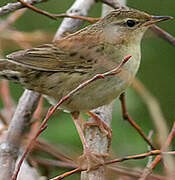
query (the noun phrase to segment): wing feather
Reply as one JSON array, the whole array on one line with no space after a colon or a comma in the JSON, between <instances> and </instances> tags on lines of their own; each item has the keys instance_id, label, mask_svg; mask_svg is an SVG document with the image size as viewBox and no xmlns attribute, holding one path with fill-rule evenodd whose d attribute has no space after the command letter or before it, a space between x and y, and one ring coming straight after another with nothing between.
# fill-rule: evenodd
<instances>
[{"instance_id":1,"label":"wing feather","mask_svg":"<svg viewBox=\"0 0 175 180\"><path fill-rule=\"evenodd\" d=\"M34 69L46 71L85 71L90 68L92 67L93 62L88 60L87 57L81 56L80 53L76 52L71 52L65 51L61 49L55 45L51 44L45 44L34 48L15 52L7 56L8 60L14 63L24 66Z\"/></svg>"}]
</instances>

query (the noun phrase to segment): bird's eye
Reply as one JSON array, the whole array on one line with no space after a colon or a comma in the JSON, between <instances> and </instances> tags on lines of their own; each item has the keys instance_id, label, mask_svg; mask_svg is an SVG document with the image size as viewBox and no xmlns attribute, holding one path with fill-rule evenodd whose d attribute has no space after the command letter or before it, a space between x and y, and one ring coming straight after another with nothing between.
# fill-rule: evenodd
<instances>
[{"instance_id":1,"label":"bird's eye","mask_svg":"<svg viewBox=\"0 0 175 180\"><path fill-rule=\"evenodd\" d=\"M137 23L133 20L127 20L126 24L127 24L128 27L134 27L136 24Z\"/></svg>"}]
</instances>

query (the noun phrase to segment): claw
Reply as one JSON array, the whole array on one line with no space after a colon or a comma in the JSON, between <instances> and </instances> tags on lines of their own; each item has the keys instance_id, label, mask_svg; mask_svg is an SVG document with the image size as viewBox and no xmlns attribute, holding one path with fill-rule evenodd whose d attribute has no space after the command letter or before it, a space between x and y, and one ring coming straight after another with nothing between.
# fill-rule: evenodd
<instances>
[{"instance_id":1,"label":"claw","mask_svg":"<svg viewBox=\"0 0 175 180\"><path fill-rule=\"evenodd\" d=\"M87 113L96 121L94 122L88 122L84 124L85 127L90 126L98 126L101 131L106 134L109 140L109 145L107 146L110 146L110 144L112 137L112 131L110 127L94 113L90 112Z\"/></svg>"},{"instance_id":2,"label":"claw","mask_svg":"<svg viewBox=\"0 0 175 180\"><path fill-rule=\"evenodd\" d=\"M87 147L84 151L83 156L82 154L79 158L78 161L79 166L83 169L87 169L87 171L89 171L93 169L93 167L94 167L98 164L104 164L104 158L108 156L108 154L102 154L90 152L92 151L88 148Z\"/></svg>"}]
</instances>

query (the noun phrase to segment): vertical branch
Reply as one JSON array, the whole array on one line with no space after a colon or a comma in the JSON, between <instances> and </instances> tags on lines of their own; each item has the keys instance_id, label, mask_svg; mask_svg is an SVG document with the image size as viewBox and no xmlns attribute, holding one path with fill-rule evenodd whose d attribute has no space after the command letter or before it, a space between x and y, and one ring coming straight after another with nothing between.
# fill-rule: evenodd
<instances>
[{"instance_id":1,"label":"vertical branch","mask_svg":"<svg viewBox=\"0 0 175 180\"><path fill-rule=\"evenodd\" d=\"M106 137L103 132L100 131L98 127L93 127L89 126L91 127L86 127L85 130L86 140L89 147L92 152L102 154L107 154L109 149L110 141L111 140L107 138L107 134ZM112 112L113 102L108 105L103 106L93 110L93 113L97 114L100 118L102 120L110 127L110 126L112 119ZM85 171L81 172L81 180L95 180L93 179L100 180L104 180L105 178L105 167L103 166L99 168L98 169L89 171ZM110 7L105 4L103 4L102 15L102 17L106 15L110 11L114 9ZM125 5L126 1L124 0L114 0L117 2L115 3L120 3L121 5ZM88 122L92 122L94 121L91 117L90 119L89 117Z\"/></svg>"},{"instance_id":2,"label":"vertical branch","mask_svg":"<svg viewBox=\"0 0 175 180\"><path fill-rule=\"evenodd\" d=\"M30 119L33 112L34 111L40 96L39 93L34 92L27 90L26 89L24 93L21 97L16 110L12 119L9 125L6 138L4 142L1 144L0 149L0 170L1 174L0 179L2 180L11 179L13 172L15 168L16 160L17 159L20 145L25 127L29 124Z\"/></svg>"},{"instance_id":3,"label":"vertical branch","mask_svg":"<svg viewBox=\"0 0 175 180\"><path fill-rule=\"evenodd\" d=\"M19 103L11 121L9 125L9 127L4 140L1 144L0 147L0 177L1 180L11 179L15 166L19 151L20 144L23 137L24 130L27 125L29 124L30 118L37 104L40 95L31 91L26 90L23 95L20 99ZM8 25L13 23L22 15L25 10L20 10L22 11L15 12L5 21L3 23L0 29L0 31L1 31L8 27ZM10 113L9 114L11 117L12 113L11 111L12 107L12 102L6 97L4 97L4 101L7 109ZM6 92L8 90L3 88L5 88L6 87L2 87L1 90L2 92L4 90L6 94L3 92L2 96L9 96L8 92Z\"/></svg>"}]
</instances>

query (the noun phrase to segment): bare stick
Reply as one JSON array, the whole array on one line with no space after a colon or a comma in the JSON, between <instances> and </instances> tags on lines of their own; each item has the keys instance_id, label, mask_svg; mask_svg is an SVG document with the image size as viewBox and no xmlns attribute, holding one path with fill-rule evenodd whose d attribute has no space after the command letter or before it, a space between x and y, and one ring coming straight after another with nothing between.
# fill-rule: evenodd
<instances>
[{"instance_id":1,"label":"bare stick","mask_svg":"<svg viewBox=\"0 0 175 180\"><path fill-rule=\"evenodd\" d=\"M39 158L35 157L31 159L39 164L50 167L52 166L55 167L68 168L70 169L75 168L75 169L79 167L73 163L67 162L56 160L41 158ZM118 174L127 176L133 178L139 178L142 173L142 170L137 170L133 168L122 167L117 165L113 165L108 165L108 169ZM149 180L165 180L165 177L156 174L152 174L149 176ZM153 156L149 156L147 157L151 157ZM70 173L69 176L71 175Z\"/></svg>"},{"instance_id":2,"label":"bare stick","mask_svg":"<svg viewBox=\"0 0 175 180\"><path fill-rule=\"evenodd\" d=\"M76 19L65 18L58 29L56 33L53 41L56 41L64 37L69 33L72 33L78 30L82 24L84 20ZM67 10L66 14L68 14L72 16L85 16L85 18L88 14L89 9L97 2L94 0L85 0L87 1L79 0L75 0L75 1L71 7Z\"/></svg>"},{"instance_id":3,"label":"bare stick","mask_svg":"<svg viewBox=\"0 0 175 180\"><path fill-rule=\"evenodd\" d=\"M153 25L149 28L154 32L160 37L166 40L171 44L175 46L175 38L170 34L162 29L155 25Z\"/></svg>"},{"instance_id":4,"label":"bare stick","mask_svg":"<svg viewBox=\"0 0 175 180\"><path fill-rule=\"evenodd\" d=\"M142 173L143 172L140 168L139 170L135 168L122 167L117 165L110 165L109 164L108 169L113 171L117 173L118 174L119 174L130 177L132 179L138 179ZM149 177L149 180L165 180L165 177L160 175L155 174L151 174ZM154 157L152 156L148 156L148 158L150 157Z\"/></svg>"},{"instance_id":5,"label":"bare stick","mask_svg":"<svg viewBox=\"0 0 175 180\"><path fill-rule=\"evenodd\" d=\"M24 8L24 6L19 2L15 2L17 3L9 3L6 5L2 7L0 7L0 16L2 16L15 11L19 9ZM25 0L25 2L27 2L29 4L37 4L42 2L46 2L48 0Z\"/></svg>"},{"instance_id":6,"label":"bare stick","mask_svg":"<svg viewBox=\"0 0 175 180\"><path fill-rule=\"evenodd\" d=\"M53 157L62 161L67 162L73 162L73 160L64 153L59 151L57 147L56 147L44 140L38 138L35 143L34 146L34 148L38 149L49 154Z\"/></svg>"},{"instance_id":7,"label":"bare stick","mask_svg":"<svg viewBox=\"0 0 175 180\"><path fill-rule=\"evenodd\" d=\"M51 179L49 180L60 180L66 177L71 175L82 171L82 169L80 168L75 168L77 169L72 170L61 175Z\"/></svg>"},{"instance_id":8,"label":"bare stick","mask_svg":"<svg viewBox=\"0 0 175 180\"><path fill-rule=\"evenodd\" d=\"M6 139L5 139L4 143L1 144L0 149L0 169L1 175L0 179L2 180L11 179L13 171L14 170L17 157L19 149L20 141L21 143L23 133L26 126L29 122L31 116L37 104L37 102L39 98L39 94L28 90L26 90L22 97L21 97L18 105L14 115L9 126Z\"/></svg>"},{"instance_id":9,"label":"bare stick","mask_svg":"<svg viewBox=\"0 0 175 180\"><path fill-rule=\"evenodd\" d=\"M102 164L98 164L91 168L94 170L100 167L100 166L109 165L120 162L122 162L130 160L139 159L143 159L150 156L163 155L165 155L174 154L175 156L175 152L163 152L160 150L154 150L152 151L140 154L128 156L124 157L111 160L107 161ZM73 170L65 173L61 175L51 179L49 180L60 180L75 173L82 171L86 171L88 169L86 168L77 168Z\"/></svg>"},{"instance_id":10,"label":"bare stick","mask_svg":"<svg viewBox=\"0 0 175 180\"><path fill-rule=\"evenodd\" d=\"M1 96L3 104L5 109L7 122L9 123L11 119L14 112L14 103L10 95L9 84L10 83L6 80L2 80L1 82L0 89Z\"/></svg>"},{"instance_id":11,"label":"bare stick","mask_svg":"<svg viewBox=\"0 0 175 180\"><path fill-rule=\"evenodd\" d=\"M19 0L17 1L21 2L22 5L32 10L33 10L33 11L46 16L52 19L57 20L57 18L70 18L84 20L88 21L92 23L93 23L101 19L102 18L93 18L81 16L72 15L64 14L53 14L43 10L37 8L30 4L23 1L24 0Z\"/></svg>"},{"instance_id":12,"label":"bare stick","mask_svg":"<svg viewBox=\"0 0 175 180\"><path fill-rule=\"evenodd\" d=\"M79 167L74 163L72 162L68 162L57 160L43 158L40 158L34 157L33 160L42 165L50 167L52 166L56 167L67 168L71 169Z\"/></svg>"},{"instance_id":13,"label":"bare stick","mask_svg":"<svg viewBox=\"0 0 175 180\"><path fill-rule=\"evenodd\" d=\"M152 149L156 149L151 142L147 137L143 131L141 129L136 123L129 115L127 111L125 97L125 93L122 93L119 98L121 102L122 112L123 118L128 121L131 125L132 126L134 127L141 136L149 145Z\"/></svg>"},{"instance_id":14,"label":"bare stick","mask_svg":"<svg viewBox=\"0 0 175 180\"><path fill-rule=\"evenodd\" d=\"M146 168L145 169L140 179L138 180L146 180L146 178L150 175L152 171L160 161L162 159L162 155L160 155L162 154L158 155L150 165ZM164 145L161 149L162 152L166 150L172 141L175 135L175 123L174 121L172 129ZM170 175L172 179L172 174L170 174Z\"/></svg>"}]
</instances>

